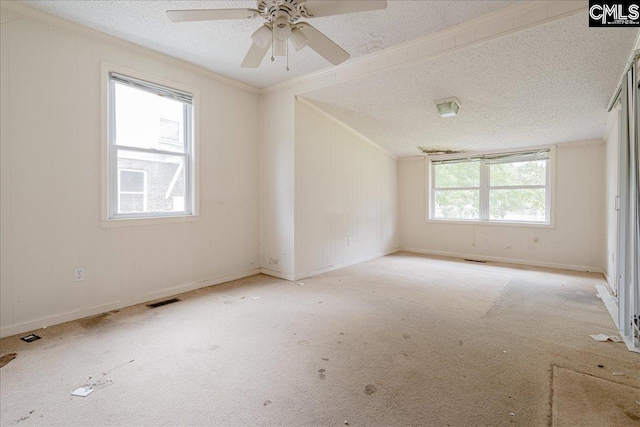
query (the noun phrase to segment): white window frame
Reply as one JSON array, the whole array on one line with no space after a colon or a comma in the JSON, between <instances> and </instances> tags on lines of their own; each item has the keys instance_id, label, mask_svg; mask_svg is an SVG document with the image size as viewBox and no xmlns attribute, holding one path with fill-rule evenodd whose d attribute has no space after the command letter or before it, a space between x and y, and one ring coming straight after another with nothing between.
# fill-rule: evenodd
<instances>
[{"instance_id":1,"label":"white window frame","mask_svg":"<svg viewBox=\"0 0 640 427\"><path fill-rule=\"evenodd\" d=\"M515 150L496 150L459 154L427 156L426 161L427 174L426 179L427 199L426 221L431 222L460 224L471 224L517 226L543 228L555 228L555 157L556 153L555 146L541 146ZM437 218L433 216L435 212L435 194L438 187L433 186L438 184L435 179L435 168L432 162L438 160L461 160L478 157L480 172L480 187L448 187L439 190L470 190L479 191L479 219L471 219ZM549 157L546 172L546 185L520 185L491 187L489 167L481 157L493 155L508 155L531 152L537 150L549 150ZM490 219L490 212L489 199L491 190L500 189L528 189L531 188L546 188L546 222L528 221L510 221Z\"/></svg>"},{"instance_id":2,"label":"white window frame","mask_svg":"<svg viewBox=\"0 0 640 427\"><path fill-rule=\"evenodd\" d=\"M101 62L102 156L102 190L101 211L102 227L106 228L126 226L149 225L199 220L199 110L199 89L105 62ZM112 101L114 97L114 84L111 79L111 73L119 74L130 78L147 82L173 90L192 94L192 101L191 108L186 108L185 121L185 153L121 146L116 146L114 138L115 134L113 127L115 108ZM116 212L119 196L119 176L117 172L117 148L144 153L165 154L173 156L183 156L184 161L186 186L185 201L185 211L149 212L130 214L121 214ZM190 134L190 144L186 144L186 139Z\"/></svg>"},{"instance_id":3,"label":"white window frame","mask_svg":"<svg viewBox=\"0 0 640 427\"><path fill-rule=\"evenodd\" d=\"M121 204L120 198L122 194L126 194L143 195L143 211L147 211L147 173L145 170L133 169L118 169L118 174L117 187L118 185L117 198L118 196L117 204L118 208ZM128 172L143 173L143 191L121 191L121 172Z\"/></svg>"}]
</instances>

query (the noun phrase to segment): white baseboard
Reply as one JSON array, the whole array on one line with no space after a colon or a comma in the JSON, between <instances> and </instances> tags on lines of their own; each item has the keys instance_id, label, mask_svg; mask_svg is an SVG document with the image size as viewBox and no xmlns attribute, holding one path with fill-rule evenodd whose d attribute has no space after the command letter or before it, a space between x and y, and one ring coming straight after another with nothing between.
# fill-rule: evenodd
<instances>
[{"instance_id":1,"label":"white baseboard","mask_svg":"<svg viewBox=\"0 0 640 427\"><path fill-rule=\"evenodd\" d=\"M599 273L604 275L604 269L599 267L595 267L576 265L541 262L527 260L507 258L502 257L486 256L474 254L466 254L450 252L429 250L414 248L402 247L399 251L411 252L421 254L459 258L471 259L475 260L496 262L529 266L571 270L578 271L592 272Z\"/></svg>"},{"instance_id":2,"label":"white baseboard","mask_svg":"<svg viewBox=\"0 0 640 427\"><path fill-rule=\"evenodd\" d=\"M615 301L611 299L612 296L609 291L605 286L601 285L596 285L599 297L604 301L605 306L610 314L617 329L620 331L619 324L619 309L618 305ZM640 353L640 347L635 347L631 336L625 336L621 334L624 341L629 351Z\"/></svg>"},{"instance_id":3,"label":"white baseboard","mask_svg":"<svg viewBox=\"0 0 640 427\"><path fill-rule=\"evenodd\" d=\"M610 276L606 270L603 273L604 276L606 281L609 286L610 290L615 296L617 293L617 289L615 281L615 278Z\"/></svg>"},{"instance_id":4,"label":"white baseboard","mask_svg":"<svg viewBox=\"0 0 640 427\"><path fill-rule=\"evenodd\" d=\"M595 285L598 292L598 296L602 299L615 324L617 329L619 330L619 321L618 316L619 312L618 310L618 306L611 298L612 295L610 294L608 289L603 285Z\"/></svg>"},{"instance_id":5,"label":"white baseboard","mask_svg":"<svg viewBox=\"0 0 640 427\"><path fill-rule=\"evenodd\" d=\"M260 270L261 273L267 275L286 280L290 281L294 281L294 274L290 273L281 272L263 267Z\"/></svg>"},{"instance_id":6,"label":"white baseboard","mask_svg":"<svg viewBox=\"0 0 640 427\"><path fill-rule=\"evenodd\" d=\"M0 329L0 338L6 337L75 320L130 306L163 298L202 288L227 282L255 275L260 273L260 269L256 268L242 272L227 275L188 283L128 299L83 309L73 311L52 316L29 321L15 325L8 326Z\"/></svg>"},{"instance_id":7,"label":"white baseboard","mask_svg":"<svg viewBox=\"0 0 640 427\"><path fill-rule=\"evenodd\" d=\"M381 257L389 255L398 251L399 249L396 248L389 251L370 256L360 258L348 261L343 263L332 265L302 273L296 274L293 280L299 280L320 274L342 268L352 265L364 262Z\"/></svg>"}]
</instances>

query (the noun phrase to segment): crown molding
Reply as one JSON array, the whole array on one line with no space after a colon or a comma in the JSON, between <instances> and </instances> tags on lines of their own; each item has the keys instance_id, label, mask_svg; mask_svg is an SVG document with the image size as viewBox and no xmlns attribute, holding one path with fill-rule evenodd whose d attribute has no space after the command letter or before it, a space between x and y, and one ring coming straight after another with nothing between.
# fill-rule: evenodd
<instances>
[{"instance_id":1,"label":"crown molding","mask_svg":"<svg viewBox=\"0 0 640 427\"><path fill-rule=\"evenodd\" d=\"M0 7L28 17L42 21L94 39L144 55L145 55L180 68L220 82L229 85L255 93L260 93L260 89L250 85L214 72L193 64L141 46L106 34L49 14L18 3L14 0L2 0Z\"/></svg>"},{"instance_id":2,"label":"crown molding","mask_svg":"<svg viewBox=\"0 0 640 427\"><path fill-rule=\"evenodd\" d=\"M340 65L298 77L260 89L262 94L292 87L297 95L321 88L367 76L378 74L406 66L506 35L587 11L588 1L527 1L432 34L364 56L346 62Z\"/></svg>"}]
</instances>

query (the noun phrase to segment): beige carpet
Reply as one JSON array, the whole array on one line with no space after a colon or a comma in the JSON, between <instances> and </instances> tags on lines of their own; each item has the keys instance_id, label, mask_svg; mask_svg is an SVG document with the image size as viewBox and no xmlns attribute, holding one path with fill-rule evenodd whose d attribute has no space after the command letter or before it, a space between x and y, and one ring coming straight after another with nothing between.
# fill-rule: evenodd
<instances>
[{"instance_id":1,"label":"beige carpet","mask_svg":"<svg viewBox=\"0 0 640 427\"><path fill-rule=\"evenodd\" d=\"M640 387L640 358L622 344L595 342L588 334L615 334L614 326L593 285L604 283L601 275L473 263L401 253L303 280L304 286L261 275L180 295L182 302L151 310L143 305L38 331L42 339L27 345L14 336L0 341L1 354L15 352L18 356L0 370L1 425L203 425L230 426L249 425L339 425L456 426L543 426L552 424L552 366L559 366L636 388ZM132 359L106 377L114 382L86 397L72 397L69 392L86 381ZM613 371L625 372L625 376L612 376Z\"/></svg>"},{"instance_id":2,"label":"beige carpet","mask_svg":"<svg viewBox=\"0 0 640 427\"><path fill-rule=\"evenodd\" d=\"M640 389L634 388L562 368L555 367L553 373L553 427L600 427L604 426L629 427L640 425ZM625 372L617 372L621 375Z\"/></svg>"}]
</instances>

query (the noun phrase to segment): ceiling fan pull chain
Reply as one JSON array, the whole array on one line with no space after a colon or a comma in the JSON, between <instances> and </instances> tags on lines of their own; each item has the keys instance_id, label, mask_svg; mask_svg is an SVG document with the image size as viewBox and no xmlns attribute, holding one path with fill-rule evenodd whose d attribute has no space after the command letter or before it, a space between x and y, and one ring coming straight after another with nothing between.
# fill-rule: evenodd
<instances>
[{"instance_id":1,"label":"ceiling fan pull chain","mask_svg":"<svg viewBox=\"0 0 640 427\"><path fill-rule=\"evenodd\" d=\"M274 38L273 29L271 33L272 38L271 51L272 51L271 60L273 63L274 59Z\"/></svg>"}]
</instances>

